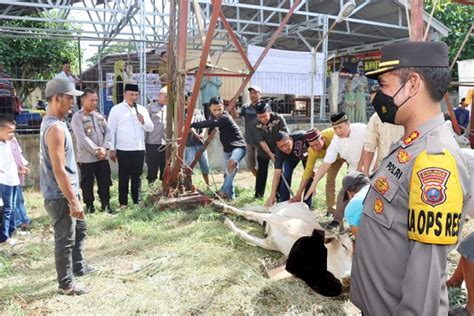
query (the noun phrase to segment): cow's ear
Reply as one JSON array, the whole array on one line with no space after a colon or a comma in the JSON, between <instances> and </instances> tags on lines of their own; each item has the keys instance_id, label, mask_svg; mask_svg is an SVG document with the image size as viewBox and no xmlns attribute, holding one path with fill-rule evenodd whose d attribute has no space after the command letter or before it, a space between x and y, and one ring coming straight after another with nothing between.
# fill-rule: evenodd
<instances>
[{"instance_id":1,"label":"cow's ear","mask_svg":"<svg viewBox=\"0 0 474 316\"><path fill-rule=\"evenodd\" d=\"M329 236L325 237L325 239L324 243L327 244L328 244L336 240L337 238L336 236L332 235L333 236Z\"/></svg>"}]
</instances>

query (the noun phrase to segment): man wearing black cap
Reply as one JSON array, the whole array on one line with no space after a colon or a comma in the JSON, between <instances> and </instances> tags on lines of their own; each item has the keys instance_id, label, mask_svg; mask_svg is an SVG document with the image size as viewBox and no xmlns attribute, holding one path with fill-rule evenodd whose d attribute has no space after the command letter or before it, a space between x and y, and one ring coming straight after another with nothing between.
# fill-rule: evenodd
<instances>
[{"instance_id":1,"label":"man wearing black cap","mask_svg":"<svg viewBox=\"0 0 474 316\"><path fill-rule=\"evenodd\" d=\"M305 140L305 131L296 131L289 134L280 130L276 137L276 142L277 148L275 152L274 173L271 193L265 204L267 206L271 206L277 199L277 189L279 197L277 201L282 202L290 200L290 193L293 171L301 160L304 168L306 164L308 146ZM311 197L304 202L309 206L311 208ZM309 183L306 188L309 189Z\"/></svg>"},{"instance_id":2,"label":"man wearing black cap","mask_svg":"<svg viewBox=\"0 0 474 316\"><path fill-rule=\"evenodd\" d=\"M109 117L109 125L111 132L111 138L110 159L115 162L118 160L119 186L119 203L122 208L128 204L128 198L129 182L131 179L131 192L133 203L138 204L140 200L140 191L141 181L140 177L143 171L145 152L145 132L151 132L154 127L153 123L146 108L136 103L139 96L138 86L135 84L126 84L124 90L124 101L112 107Z\"/></svg>"},{"instance_id":3,"label":"man wearing black cap","mask_svg":"<svg viewBox=\"0 0 474 316\"><path fill-rule=\"evenodd\" d=\"M372 103L382 121L404 126L404 138L391 146L389 153L371 179L371 187L364 202L364 209L360 224L351 277L351 301L366 315L447 315L449 307L446 285L447 255L453 245L457 243L471 191L466 161L453 136L450 124L444 122L440 101L448 88L451 77L448 62L448 48L443 42L406 42L383 46L379 68L365 75L377 79L381 88L374 97Z\"/></svg>"},{"instance_id":4,"label":"man wearing black cap","mask_svg":"<svg viewBox=\"0 0 474 316\"><path fill-rule=\"evenodd\" d=\"M256 178L255 193L255 198L260 198L264 196L268 173L269 160L275 161L276 140L277 134L281 131L288 133L288 128L283 117L279 114L272 112L270 105L262 101L256 105L257 122L255 139L258 145L257 158L258 166Z\"/></svg>"}]
</instances>

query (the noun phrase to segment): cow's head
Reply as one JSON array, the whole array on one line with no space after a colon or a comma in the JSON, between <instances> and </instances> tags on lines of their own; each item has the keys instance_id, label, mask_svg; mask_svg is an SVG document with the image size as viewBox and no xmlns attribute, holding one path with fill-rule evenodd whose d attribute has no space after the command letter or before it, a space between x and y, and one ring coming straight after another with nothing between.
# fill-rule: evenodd
<instances>
[{"instance_id":1,"label":"cow's head","mask_svg":"<svg viewBox=\"0 0 474 316\"><path fill-rule=\"evenodd\" d=\"M353 242L348 233L342 233L344 234L331 236L325 238L325 245L328 251L327 268L335 277L339 279L344 287L348 287L350 283L350 275L352 267L353 246Z\"/></svg>"}]
</instances>

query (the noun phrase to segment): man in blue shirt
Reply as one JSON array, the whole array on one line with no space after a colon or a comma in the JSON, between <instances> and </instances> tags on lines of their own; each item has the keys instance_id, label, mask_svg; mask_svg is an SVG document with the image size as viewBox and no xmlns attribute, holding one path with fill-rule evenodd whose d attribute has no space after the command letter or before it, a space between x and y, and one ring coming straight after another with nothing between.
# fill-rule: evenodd
<instances>
[{"instance_id":1,"label":"man in blue shirt","mask_svg":"<svg viewBox=\"0 0 474 316\"><path fill-rule=\"evenodd\" d=\"M461 98L460 106L454 110L455 116L460 128L461 128L461 133L464 134L465 129L467 129L469 123L470 117L470 113L467 109L468 104L466 103L465 98Z\"/></svg>"},{"instance_id":2,"label":"man in blue shirt","mask_svg":"<svg viewBox=\"0 0 474 316\"><path fill-rule=\"evenodd\" d=\"M343 189L346 193L345 200L349 200L344 213L344 217L346 221L350 226L352 234L357 238L359 222L363 211L363 203L367 193L370 187L368 177L364 174L360 172L356 171L352 171L347 174L343 179L342 185Z\"/></svg>"}]
</instances>

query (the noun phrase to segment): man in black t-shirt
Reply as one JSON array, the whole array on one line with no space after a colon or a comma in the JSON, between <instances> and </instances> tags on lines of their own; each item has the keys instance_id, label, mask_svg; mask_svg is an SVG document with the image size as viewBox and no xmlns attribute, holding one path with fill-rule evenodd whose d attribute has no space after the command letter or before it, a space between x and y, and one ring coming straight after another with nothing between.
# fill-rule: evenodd
<instances>
[{"instance_id":1,"label":"man in black t-shirt","mask_svg":"<svg viewBox=\"0 0 474 316\"><path fill-rule=\"evenodd\" d=\"M301 160L304 168L306 164L308 145L305 140L305 131L296 131L289 134L280 130L276 136L276 144L277 148L275 151L274 174L272 182L272 188L271 193L265 204L267 206L271 206L275 201L282 202L289 200L290 196L289 188L291 187L292 175L295 168ZM311 206L311 197L304 202L309 206ZM307 185L305 193L310 186L311 185ZM280 179L283 173L284 179Z\"/></svg>"},{"instance_id":2,"label":"man in black t-shirt","mask_svg":"<svg viewBox=\"0 0 474 316\"><path fill-rule=\"evenodd\" d=\"M210 100L211 119L190 124L192 128L219 128L219 136L224 152L225 163L224 168L224 182L218 194L222 197L230 199L235 199L235 192L233 182L235 176L239 168L239 163L246 153L246 144L239 128L228 112L224 110L224 105L220 97L215 97Z\"/></svg>"}]
</instances>

